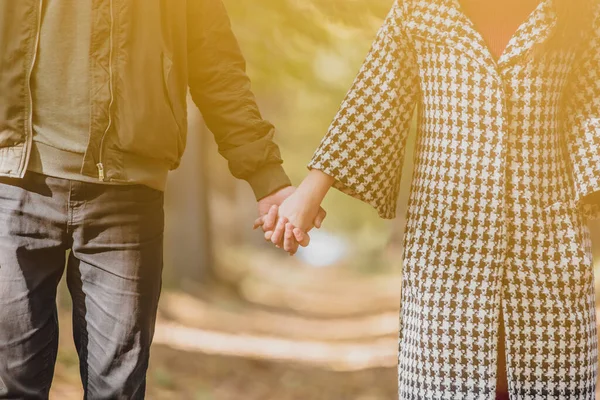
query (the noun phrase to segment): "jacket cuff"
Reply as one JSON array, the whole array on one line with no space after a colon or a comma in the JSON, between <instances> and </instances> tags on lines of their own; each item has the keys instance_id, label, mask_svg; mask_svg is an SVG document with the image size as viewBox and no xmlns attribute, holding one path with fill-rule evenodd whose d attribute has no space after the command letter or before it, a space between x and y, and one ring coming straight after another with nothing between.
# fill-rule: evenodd
<instances>
[{"instance_id":1,"label":"jacket cuff","mask_svg":"<svg viewBox=\"0 0 600 400\"><path fill-rule=\"evenodd\" d=\"M283 188L291 185L291 181L285 172L281 164L270 164L263 167L247 178L245 179L250 185L253 191L257 201Z\"/></svg>"}]
</instances>

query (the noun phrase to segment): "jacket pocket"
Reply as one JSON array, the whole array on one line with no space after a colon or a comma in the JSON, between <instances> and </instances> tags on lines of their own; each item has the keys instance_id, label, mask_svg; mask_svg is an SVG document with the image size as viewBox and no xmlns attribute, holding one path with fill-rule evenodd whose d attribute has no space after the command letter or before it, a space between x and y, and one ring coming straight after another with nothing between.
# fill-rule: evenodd
<instances>
[{"instance_id":1,"label":"jacket pocket","mask_svg":"<svg viewBox=\"0 0 600 400\"><path fill-rule=\"evenodd\" d=\"M163 87L166 99L173 122L177 128L177 153L179 157L182 155L184 147L182 123L183 123L177 116L178 114L175 109L174 92L171 82L171 75L173 67L173 60L164 52L162 52L162 61L163 83Z\"/></svg>"}]
</instances>

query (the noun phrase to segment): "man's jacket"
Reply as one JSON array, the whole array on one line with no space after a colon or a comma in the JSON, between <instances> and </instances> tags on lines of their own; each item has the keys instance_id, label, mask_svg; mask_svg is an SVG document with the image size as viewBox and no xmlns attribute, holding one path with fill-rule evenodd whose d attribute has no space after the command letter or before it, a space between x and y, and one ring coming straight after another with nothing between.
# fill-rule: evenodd
<instances>
[{"instance_id":1,"label":"man's jacket","mask_svg":"<svg viewBox=\"0 0 600 400\"><path fill-rule=\"evenodd\" d=\"M82 167L82 174L108 181L136 183L137 170L166 180L167 173L178 166L185 147L187 122L186 101L188 87L208 126L215 136L220 152L229 162L230 169L234 176L249 181L258 199L290 183L283 170L279 149L273 141L274 127L262 118L250 88L250 82L245 72L245 62L231 28L229 19L221 0L90 0L92 4L92 24L89 78L91 89L89 142ZM43 0L2 0L0 4L0 144L0 176L22 177L26 170L32 143L32 99L30 82L38 48Z\"/></svg>"}]
</instances>

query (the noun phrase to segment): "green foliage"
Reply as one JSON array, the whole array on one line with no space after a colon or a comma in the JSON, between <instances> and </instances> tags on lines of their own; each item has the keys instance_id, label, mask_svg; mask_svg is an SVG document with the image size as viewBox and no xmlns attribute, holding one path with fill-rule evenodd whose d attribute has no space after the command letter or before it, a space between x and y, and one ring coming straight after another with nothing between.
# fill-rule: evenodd
<instances>
[{"instance_id":1,"label":"green foliage","mask_svg":"<svg viewBox=\"0 0 600 400\"><path fill-rule=\"evenodd\" d=\"M70 371L78 372L79 368L79 359L77 353L73 351L61 351L58 353L57 362L59 363L65 368Z\"/></svg>"},{"instance_id":2,"label":"green foliage","mask_svg":"<svg viewBox=\"0 0 600 400\"><path fill-rule=\"evenodd\" d=\"M156 386L165 389L174 390L176 387L174 378L171 372L166 370L165 368L156 368L153 372L153 376Z\"/></svg>"},{"instance_id":3,"label":"green foliage","mask_svg":"<svg viewBox=\"0 0 600 400\"><path fill-rule=\"evenodd\" d=\"M195 400L214 400L215 398L211 392L210 388L204 386L200 386L197 390L195 396Z\"/></svg>"},{"instance_id":4,"label":"green foliage","mask_svg":"<svg viewBox=\"0 0 600 400\"><path fill-rule=\"evenodd\" d=\"M283 81L291 79L318 84L311 64L318 50L325 48L333 49L336 45L336 37L342 31L350 29L364 33L373 31L375 25L379 23L391 6L391 0L378 0L374 1L358 0L224 0L233 22L234 28L241 43L255 82L265 86L278 85Z\"/></svg>"},{"instance_id":5,"label":"green foliage","mask_svg":"<svg viewBox=\"0 0 600 400\"><path fill-rule=\"evenodd\" d=\"M320 142L364 59L378 28L391 6L393 0L224 0L229 11L234 29L248 63L248 70L263 113L278 129L277 141L281 148L286 170L296 185L305 176L307 163ZM389 233L389 226L379 218L371 207L333 190L323 206L330 211L326 228L351 233L366 228L373 232Z\"/></svg>"}]
</instances>

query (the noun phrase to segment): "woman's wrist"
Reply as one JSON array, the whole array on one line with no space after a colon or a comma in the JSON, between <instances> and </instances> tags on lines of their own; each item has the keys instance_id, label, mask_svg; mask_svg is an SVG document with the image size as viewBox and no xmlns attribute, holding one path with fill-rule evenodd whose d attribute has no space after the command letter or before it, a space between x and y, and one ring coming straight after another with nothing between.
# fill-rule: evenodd
<instances>
[{"instance_id":1,"label":"woman's wrist","mask_svg":"<svg viewBox=\"0 0 600 400\"><path fill-rule=\"evenodd\" d=\"M320 206L326 195L334 182L334 178L317 169L312 169L302 182L297 189L310 203L313 206Z\"/></svg>"}]
</instances>

